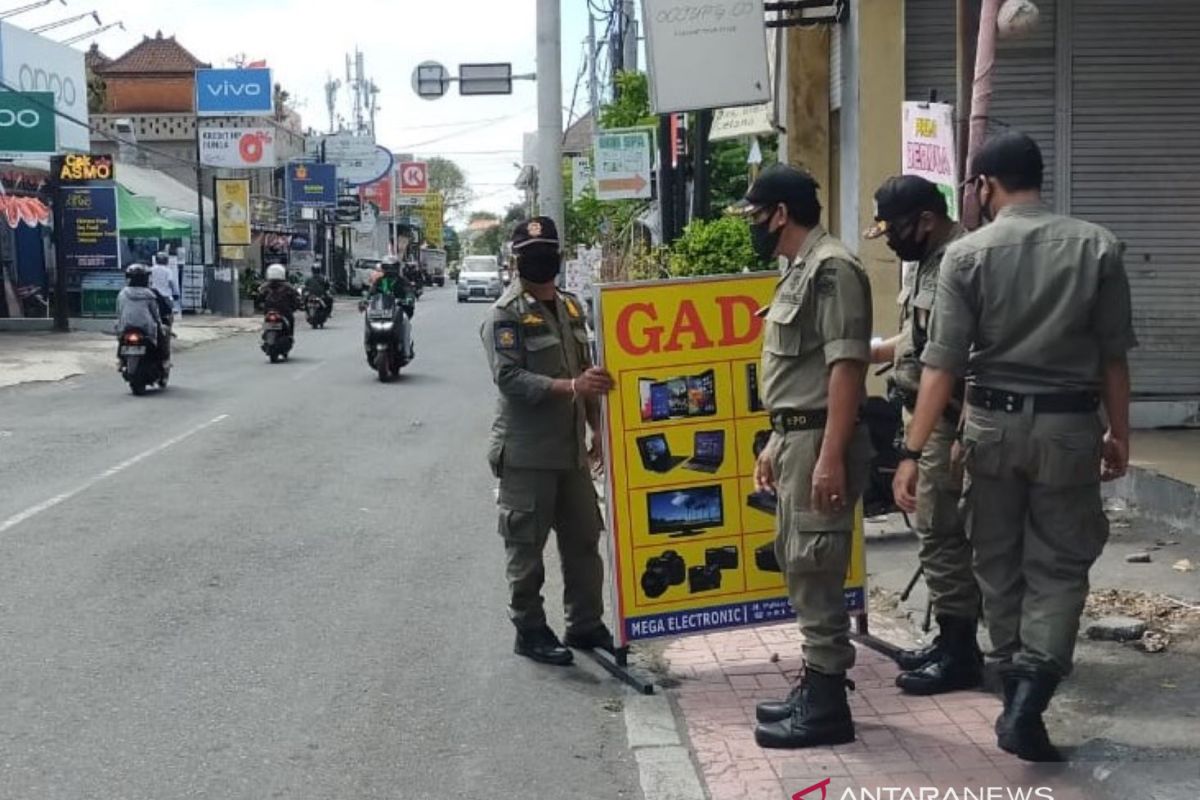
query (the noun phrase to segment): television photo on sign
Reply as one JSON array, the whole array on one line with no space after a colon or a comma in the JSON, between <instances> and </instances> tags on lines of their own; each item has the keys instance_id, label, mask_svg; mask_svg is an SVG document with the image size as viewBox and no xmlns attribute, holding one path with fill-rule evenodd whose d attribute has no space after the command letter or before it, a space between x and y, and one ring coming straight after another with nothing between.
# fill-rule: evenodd
<instances>
[{"instance_id":1,"label":"television photo on sign","mask_svg":"<svg viewBox=\"0 0 1200 800\"><path fill-rule=\"evenodd\" d=\"M699 535L707 529L722 527L724 522L722 491L720 486L715 485L649 493L647 499L649 529L651 534L677 536Z\"/></svg>"}]
</instances>

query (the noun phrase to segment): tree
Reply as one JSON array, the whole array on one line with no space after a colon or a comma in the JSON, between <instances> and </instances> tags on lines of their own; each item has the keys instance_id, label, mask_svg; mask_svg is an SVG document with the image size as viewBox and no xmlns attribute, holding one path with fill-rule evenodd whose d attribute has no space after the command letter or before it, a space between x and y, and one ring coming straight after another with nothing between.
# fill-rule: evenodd
<instances>
[{"instance_id":1,"label":"tree","mask_svg":"<svg viewBox=\"0 0 1200 800\"><path fill-rule=\"evenodd\" d=\"M718 212L741 199L749 187L749 167L747 159L751 150L747 140L736 139L716 142L712 143L710 180L712 207ZM776 136L759 139L764 167L777 162L778 145Z\"/></svg>"},{"instance_id":2,"label":"tree","mask_svg":"<svg viewBox=\"0 0 1200 800\"><path fill-rule=\"evenodd\" d=\"M504 239L502 226L498 224L491 227L473 241L471 249L471 254L476 255L500 255Z\"/></svg>"},{"instance_id":3,"label":"tree","mask_svg":"<svg viewBox=\"0 0 1200 800\"><path fill-rule=\"evenodd\" d=\"M455 162L445 158L435 156L426 159L428 166L428 178L430 189L442 193L444 205L447 213L459 211L472 200L473 195L463 171Z\"/></svg>"},{"instance_id":4,"label":"tree","mask_svg":"<svg viewBox=\"0 0 1200 800\"><path fill-rule=\"evenodd\" d=\"M291 111L291 94L280 85L282 84L276 83L273 90L274 94L274 117L277 122L285 121Z\"/></svg>"},{"instance_id":5,"label":"tree","mask_svg":"<svg viewBox=\"0 0 1200 800\"><path fill-rule=\"evenodd\" d=\"M499 215L489 211L478 210L470 213L468 220L470 222L474 222L482 220L497 221L500 219Z\"/></svg>"},{"instance_id":6,"label":"tree","mask_svg":"<svg viewBox=\"0 0 1200 800\"><path fill-rule=\"evenodd\" d=\"M756 270L765 268L755 254L747 221L741 216L723 216L713 220L695 219L685 227L683 234L672 247L669 259L670 273L675 276L689 276L739 273L746 269Z\"/></svg>"}]
</instances>

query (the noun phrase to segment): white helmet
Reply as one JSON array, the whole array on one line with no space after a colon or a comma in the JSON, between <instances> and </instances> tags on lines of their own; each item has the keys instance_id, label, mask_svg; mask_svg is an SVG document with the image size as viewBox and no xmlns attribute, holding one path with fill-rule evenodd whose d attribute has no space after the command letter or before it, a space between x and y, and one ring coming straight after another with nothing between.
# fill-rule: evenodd
<instances>
[{"instance_id":1,"label":"white helmet","mask_svg":"<svg viewBox=\"0 0 1200 800\"><path fill-rule=\"evenodd\" d=\"M286 271L283 265L277 263L269 265L266 271L266 277L268 281L281 281L286 280Z\"/></svg>"}]
</instances>

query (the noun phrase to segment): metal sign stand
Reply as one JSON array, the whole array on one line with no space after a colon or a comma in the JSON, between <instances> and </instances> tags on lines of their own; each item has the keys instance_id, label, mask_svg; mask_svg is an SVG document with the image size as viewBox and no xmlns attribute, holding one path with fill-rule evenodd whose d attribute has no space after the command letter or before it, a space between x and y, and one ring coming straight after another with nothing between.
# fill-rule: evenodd
<instances>
[{"instance_id":1,"label":"metal sign stand","mask_svg":"<svg viewBox=\"0 0 1200 800\"><path fill-rule=\"evenodd\" d=\"M651 680L643 678L632 671L628 664L629 647L616 648L612 653L601 649L595 649L586 651L589 656L606 671L611 675L634 689L639 693L645 695L654 695L654 685Z\"/></svg>"}]
</instances>

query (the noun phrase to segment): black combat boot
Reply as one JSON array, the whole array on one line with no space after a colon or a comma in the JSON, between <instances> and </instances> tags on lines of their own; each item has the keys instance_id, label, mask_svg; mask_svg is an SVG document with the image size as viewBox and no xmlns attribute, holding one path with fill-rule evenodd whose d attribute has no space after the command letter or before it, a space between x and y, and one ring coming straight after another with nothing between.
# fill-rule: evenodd
<instances>
[{"instance_id":1,"label":"black combat boot","mask_svg":"<svg viewBox=\"0 0 1200 800\"><path fill-rule=\"evenodd\" d=\"M587 650L601 649L612 654L615 646L613 636L605 625L601 624L584 633L578 633L569 630L565 637L565 642L568 647L576 649Z\"/></svg>"},{"instance_id":2,"label":"black combat boot","mask_svg":"<svg viewBox=\"0 0 1200 800\"><path fill-rule=\"evenodd\" d=\"M758 722L763 723L781 722L791 717L804 688L807 672L807 668L801 672L800 678L790 690L785 699L781 700L769 700L758 703L756 707L756 717Z\"/></svg>"},{"instance_id":3,"label":"black combat boot","mask_svg":"<svg viewBox=\"0 0 1200 800\"><path fill-rule=\"evenodd\" d=\"M980 687L983 681L983 657L976 640L977 621L951 617L939 617L940 634L938 638L938 647L932 659L919 668L903 672L896 678L896 685L908 694L926 696Z\"/></svg>"},{"instance_id":4,"label":"black combat boot","mask_svg":"<svg viewBox=\"0 0 1200 800\"><path fill-rule=\"evenodd\" d=\"M813 747L849 743L856 738L846 693L848 683L845 674L826 675L806 667L792 715L783 721L759 724L754 734L759 747L784 749Z\"/></svg>"},{"instance_id":5,"label":"black combat boot","mask_svg":"<svg viewBox=\"0 0 1200 800\"><path fill-rule=\"evenodd\" d=\"M1056 763L1066 761L1061 753L1050 741L1042 716L1054 693L1059 681L1057 677L1047 672L1026 668L1016 669L1005 675L1006 712L997 722L998 744L1000 748L1026 761L1044 763Z\"/></svg>"},{"instance_id":6,"label":"black combat boot","mask_svg":"<svg viewBox=\"0 0 1200 800\"><path fill-rule=\"evenodd\" d=\"M943 635L939 630L939 634L930 645L917 649L898 650L893 657L895 661L902 671L910 671L917 670L934 660L942 651Z\"/></svg>"},{"instance_id":7,"label":"black combat boot","mask_svg":"<svg viewBox=\"0 0 1200 800\"><path fill-rule=\"evenodd\" d=\"M573 663L573 654L560 641L554 632L547 625L539 628L522 629L518 627L514 649L515 654L524 656L541 663L560 666L566 666Z\"/></svg>"}]
</instances>

